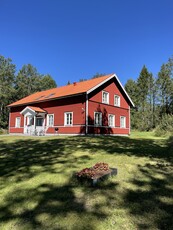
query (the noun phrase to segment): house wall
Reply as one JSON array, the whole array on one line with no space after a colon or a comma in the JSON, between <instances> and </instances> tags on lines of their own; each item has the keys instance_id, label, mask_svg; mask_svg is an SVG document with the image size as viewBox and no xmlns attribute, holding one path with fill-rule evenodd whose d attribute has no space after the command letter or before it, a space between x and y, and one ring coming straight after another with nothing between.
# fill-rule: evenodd
<instances>
[{"instance_id":1,"label":"house wall","mask_svg":"<svg viewBox=\"0 0 173 230\"><path fill-rule=\"evenodd\" d=\"M55 127L58 127L58 133L67 134L82 133L86 130L82 127L85 125L85 95L79 95L81 96L76 96L62 99L44 102L37 103L33 104L29 104L24 106L14 107L11 108L10 119L10 127L9 132L12 133L23 133L24 120L24 116L19 113L25 108L25 107L30 105L31 106L39 107L43 109L47 112L47 114L54 114L54 125L53 127L49 127L46 132L51 134L55 134ZM66 112L73 112L73 126L65 126L64 123L64 113ZM15 121L16 117L21 117L21 128L15 128ZM47 116L46 114L45 122L46 125L47 123Z\"/></svg>"},{"instance_id":2,"label":"house wall","mask_svg":"<svg viewBox=\"0 0 173 230\"><path fill-rule=\"evenodd\" d=\"M88 115L88 122L89 126L88 131L89 134L95 132L93 133L101 134L99 133L108 134L121 134L126 135L130 133L129 114L129 104L127 103L126 96L119 86L118 85L116 81L113 79L95 90L95 91L90 94L88 101L88 108L89 106ZM102 114L102 126L96 127L94 127L94 112L101 112ZM108 114L112 114L115 115L115 127L111 127L111 129L108 125ZM102 91L105 91L109 93L109 104L102 103ZM120 117L122 116L126 117L126 128L120 128ZM116 106L114 106L114 95L116 95L120 96L120 107Z\"/></svg>"},{"instance_id":3,"label":"house wall","mask_svg":"<svg viewBox=\"0 0 173 230\"><path fill-rule=\"evenodd\" d=\"M130 131L129 116L129 104L127 103L126 96L119 86L115 79L112 79L89 94L88 99L88 134L109 134L128 135ZM54 126L47 129L46 133L55 134L55 127L58 127L58 133L63 134L85 134L86 130L85 124L86 116L86 104L85 102L86 98L86 94L76 96L44 102L35 103L17 107L11 107L10 124L10 133L23 133L23 129L24 121L23 116L19 113L27 106L32 106L39 107L45 110L49 114L54 114ZM73 112L73 126L64 126L64 112ZM102 112L102 126L96 127L94 124L94 112L98 112L96 111ZM108 114L112 114L115 115L115 127L108 127ZM109 104L102 103L102 90L109 92ZM120 117L125 115L126 119L126 128L120 128ZM120 95L120 107L114 106L114 95ZM15 117L21 117L21 128L15 128ZM47 118L46 116L45 124L47 124Z\"/></svg>"}]
</instances>

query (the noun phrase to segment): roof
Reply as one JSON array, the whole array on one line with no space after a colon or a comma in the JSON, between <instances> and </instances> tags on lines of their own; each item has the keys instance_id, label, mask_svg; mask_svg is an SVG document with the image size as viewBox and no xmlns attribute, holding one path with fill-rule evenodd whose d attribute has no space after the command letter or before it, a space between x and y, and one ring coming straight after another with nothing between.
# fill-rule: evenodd
<instances>
[{"instance_id":1,"label":"roof","mask_svg":"<svg viewBox=\"0 0 173 230\"><path fill-rule=\"evenodd\" d=\"M114 77L116 78L120 85L123 90L124 91L132 106L134 106L134 105L130 98L123 87L115 74L111 74L100 77L81 82L76 82L72 84L47 90L39 92L32 94L13 103L7 106L11 107L15 106L28 104L31 103L35 103L39 102L46 101L63 97L66 97L79 94L85 93L89 93L103 84ZM35 108L39 109L36 107L35 107Z\"/></svg>"},{"instance_id":2,"label":"roof","mask_svg":"<svg viewBox=\"0 0 173 230\"><path fill-rule=\"evenodd\" d=\"M25 113L28 109L35 112L41 113L45 113L47 112L39 107L29 106L26 107L26 108L21 111L21 114Z\"/></svg>"},{"instance_id":3,"label":"roof","mask_svg":"<svg viewBox=\"0 0 173 230\"><path fill-rule=\"evenodd\" d=\"M46 111L38 107L30 106L27 107L36 112L45 113Z\"/></svg>"}]
</instances>

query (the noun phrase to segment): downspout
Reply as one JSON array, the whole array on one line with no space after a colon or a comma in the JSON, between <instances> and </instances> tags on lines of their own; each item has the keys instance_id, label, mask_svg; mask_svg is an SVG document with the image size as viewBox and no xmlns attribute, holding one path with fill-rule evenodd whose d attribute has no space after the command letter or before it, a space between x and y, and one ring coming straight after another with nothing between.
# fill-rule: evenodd
<instances>
[{"instance_id":1,"label":"downspout","mask_svg":"<svg viewBox=\"0 0 173 230\"><path fill-rule=\"evenodd\" d=\"M10 128L11 116L11 108L9 108L9 123L8 132L10 135Z\"/></svg>"},{"instance_id":2,"label":"downspout","mask_svg":"<svg viewBox=\"0 0 173 230\"><path fill-rule=\"evenodd\" d=\"M131 121L130 112L130 105L129 108L129 134L130 136L131 128L131 122L130 119Z\"/></svg>"},{"instance_id":3,"label":"downspout","mask_svg":"<svg viewBox=\"0 0 173 230\"><path fill-rule=\"evenodd\" d=\"M85 120L85 126L86 128L85 133L87 136L88 132L88 95L86 92L86 105L85 112L86 110L85 115L86 115Z\"/></svg>"}]
</instances>

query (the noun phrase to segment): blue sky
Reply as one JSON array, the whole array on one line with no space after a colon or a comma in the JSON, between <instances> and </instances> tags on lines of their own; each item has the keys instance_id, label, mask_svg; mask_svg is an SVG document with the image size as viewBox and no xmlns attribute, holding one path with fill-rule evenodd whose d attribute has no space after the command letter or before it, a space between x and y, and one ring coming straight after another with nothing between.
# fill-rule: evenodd
<instances>
[{"instance_id":1,"label":"blue sky","mask_svg":"<svg viewBox=\"0 0 173 230\"><path fill-rule=\"evenodd\" d=\"M18 70L25 64L29 63L36 67L39 73L44 74L50 73L59 86L66 84L69 79L72 82L77 81L81 78L90 79L96 72L103 73L116 73L124 86L129 77L135 80L138 76L144 64L156 76L162 64L166 62L173 54L173 0L0 0L0 54L4 56L12 59Z\"/></svg>"}]
</instances>

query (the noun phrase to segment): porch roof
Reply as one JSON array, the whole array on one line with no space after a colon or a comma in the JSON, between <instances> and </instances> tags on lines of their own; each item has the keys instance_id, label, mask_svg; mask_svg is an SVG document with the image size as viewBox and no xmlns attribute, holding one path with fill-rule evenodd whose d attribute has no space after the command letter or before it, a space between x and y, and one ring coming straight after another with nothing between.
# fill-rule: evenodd
<instances>
[{"instance_id":1,"label":"porch roof","mask_svg":"<svg viewBox=\"0 0 173 230\"><path fill-rule=\"evenodd\" d=\"M29 106L27 107L35 111L36 112L42 113L46 113L47 112L39 107Z\"/></svg>"},{"instance_id":2,"label":"porch roof","mask_svg":"<svg viewBox=\"0 0 173 230\"><path fill-rule=\"evenodd\" d=\"M29 106L28 106L22 110L21 113L22 114L28 113L27 112L28 110L32 112L31 113L35 114L36 113L47 113L47 112L39 107Z\"/></svg>"}]
</instances>

